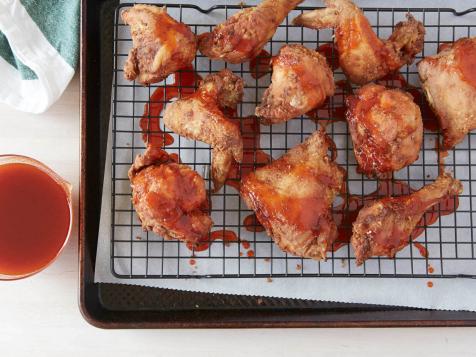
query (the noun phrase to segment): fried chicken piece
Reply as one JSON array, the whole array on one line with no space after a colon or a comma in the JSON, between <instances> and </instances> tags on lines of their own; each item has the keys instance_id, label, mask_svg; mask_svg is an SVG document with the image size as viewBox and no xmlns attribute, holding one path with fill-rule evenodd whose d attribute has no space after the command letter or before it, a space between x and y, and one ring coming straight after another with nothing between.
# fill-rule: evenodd
<instances>
[{"instance_id":1,"label":"fried chicken piece","mask_svg":"<svg viewBox=\"0 0 476 357\"><path fill-rule=\"evenodd\" d=\"M230 167L233 161L241 162L243 155L243 143L239 126L227 117L222 111L227 108L234 109L243 96L243 80L235 75L227 68L218 73L209 75L204 79L195 93L185 98L180 99L167 105L164 113L163 120L165 126L176 133L191 139L202 141L211 145L213 149L213 154L211 167L214 190L218 191L223 185Z\"/></svg>"},{"instance_id":2,"label":"fried chicken piece","mask_svg":"<svg viewBox=\"0 0 476 357\"><path fill-rule=\"evenodd\" d=\"M333 95L335 87L334 85L333 74L327 63L325 58L316 51L312 51L301 45L285 45L280 50L277 56L273 57L271 62L273 67L272 78L272 82L269 88L265 91L261 105L257 107L255 113L260 119L263 124L271 124L283 122L306 113L322 105L327 97Z\"/></svg>"},{"instance_id":3,"label":"fried chicken piece","mask_svg":"<svg viewBox=\"0 0 476 357\"><path fill-rule=\"evenodd\" d=\"M356 220L353 225L353 233L351 241L356 257L356 264L360 265L367 259L373 256L385 256L393 258L395 254L409 244L411 240L410 235L422 218L426 211L444 199L460 194L463 188L461 182L455 179L450 175L446 173L441 175L432 183L411 194L398 197L387 197L370 202L361 209Z\"/></svg>"},{"instance_id":4,"label":"fried chicken piece","mask_svg":"<svg viewBox=\"0 0 476 357\"><path fill-rule=\"evenodd\" d=\"M349 80L357 84L364 84L382 77L397 70L405 64L412 63L416 54L422 50L425 31L422 23L414 19L413 15L407 14L408 20L397 24L393 33L388 40L382 40L377 37L363 13L351 0L324 0L327 7L302 14L293 20L294 24L316 29L335 28L335 36L339 57L339 63Z\"/></svg>"},{"instance_id":5,"label":"fried chicken piece","mask_svg":"<svg viewBox=\"0 0 476 357\"><path fill-rule=\"evenodd\" d=\"M398 170L412 163L418 159L420 149L423 139L423 123L419 107L415 104L411 95L399 89L387 89L383 86L375 84L368 84L357 90L356 95L346 97L347 112L346 117L353 142L355 156L362 172L370 177L377 176L384 176L383 174Z\"/></svg>"},{"instance_id":6,"label":"fried chicken piece","mask_svg":"<svg viewBox=\"0 0 476 357\"><path fill-rule=\"evenodd\" d=\"M294 255L316 259L326 259L326 252L330 250L337 236L337 227L331 212L335 196L343 189L345 170L338 166L328 155L328 149L332 144L331 139L322 131L316 131L301 144L291 149L282 157L246 176L242 181L240 193L249 208L255 212L259 221L265 228L267 232L281 249Z\"/></svg>"},{"instance_id":7,"label":"fried chicken piece","mask_svg":"<svg viewBox=\"0 0 476 357\"><path fill-rule=\"evenodd\" d=\"M168 240L176 239L195 244L208 235L213 224L208 212L208 201L204 181L202 177L188 166L172 162L164 151L159 149L149 148L144 155L138 155L129 171L129 176L131 183L133 204L144 230L152 231Z\"/></svg>"},{"instance_id":8,"label":"fried chicken piece","mask_svg":"<svg viewBox=\"0 0 476 357\"><path fill-rule=\"evenodd\" d=\"M450 149L463 140L467 133L476 128L476 37L460 39L453 44L445 44L444 48L436 55L424 58L418 65L418 70L424 92L428 101L439 120L440 127L443 132L443 145L444 149Z\"/></svg>"},{"instance_id":9,"label":"fried chicken piece","mask_svg":"<svg viewBox=\"0 0 476 357\"><path fill-rule=\"evenodd\" d=\"M129 53L128 58L124 66L124 75L126 79L131 81L135 79L143 85L162 81L169 75L187 66L194 60L197 48L197 41L195 36L187 25L178 22L168 15L165 8L149 5L135 5L131 8L123 11L121 15L124 22L130 26L133 46Z\"/></svg>"},{"instance_id":10,"label":"fried chicken piece","mask_svg":"<svg viewBox=\"0 0 476 357\"><path fill-rule=\"evenodd\" d=\"M212 32L201 34L198 39L200 52L211 59L221 59L230 63L242 63L252 59L257 56L265 45L273 36L277 28L282 22L290 11L304 0L263 0L260 4L254 7L246 8L230 17L225 22L218 25L214 28Z\"/></svg>"}]
</instances>

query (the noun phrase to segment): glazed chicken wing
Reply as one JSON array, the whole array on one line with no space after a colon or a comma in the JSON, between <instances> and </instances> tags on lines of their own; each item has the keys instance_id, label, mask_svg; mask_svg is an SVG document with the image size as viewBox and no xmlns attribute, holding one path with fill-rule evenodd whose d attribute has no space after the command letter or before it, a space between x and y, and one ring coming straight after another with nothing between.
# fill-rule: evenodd
<instances>
[{"instance_id":1,"label":"glazed chicken wing","mask_svg":"<svg viewBox=\"0 0 476 357\"><path fill-rule=\"evenodd\" d=\"M424 92L429 103L438 117L440 126L443 132L443 145L444 149L450 149L463 140L467 133L476 128L476 37L460 39L453 44L446 45L437 55L424 58L418 65L418 70Z\"/></svg>"},{"instance_id":2,"label":"glazed chicken wing","mask_svg":"<svg viewBox=\"0 0 476 357\"><path fill-rule=\"evenodd\" d=\"M355 252L357 266L361 265L365 260L373 256L386 256L393 258L395 254L410 243L410 235L420 221L426 210L439 203L443 199L460 194L462 190L462 184L448 174L442 174L432 183L409 195L397 197L387 197L370 202L361 209L356 220L353 225L353 234L351 238L351 243Z\"/></svg>"},{"instance_id":3,"label":"glazed chicken wing","mask_svg":"<svg viewBox=\"0 0 476 357\"><path fill-rule=\"evenodd\" d=\"M183 98L167 105L163 119L165 126L176 133L191 139L202 141L211 145L213 149L212 165L212 176L215 191L219 190L223 185L233 159L240 163L243 155L243 144L240 130L238 125L226 117L222 110L226 108L235 108L238 102L242 99L243 91L243 80L235 75L227 68L218 73L207 76L200 85L197 91L189 97Z\"/></svg>"},{"instance_id":4,"label":"glazed chicken wing","mask_svg":"<svg viewBox=\"0 0 476 357\"><path fill-rule=\"evenodd\" d=\"M260 119L263 124L271 124L283 122L306 113L322 105L327 97L334 94L334 85L333 74L327 63L325 58L317 52L300 45L285 45L280 50L277 56L272 59L272 65L273 69L272 78L272 83L269 88L265 91L261 105L256 108L256 114Z\"/></svg>"},{"instance_id":5,"label":"glazed chicken wing","mask_svg":"<svg viewBox=\"0 0 476 357\"><path fill-rule=\"evenodd\" d=\"M131 183L133 204L144 229L160 235L169 240L176 239L194 244L207 236L213 224L208 212L208 203L204 181L202 177L188 166L172 162L164 151L153 148L149 148L144 155L137 156L133 165L129 171L129 176Z\"/></svg>"},{"instance_id":6,"label":"glazed chicken wing","mask_svg":"<svg viewBox=\"0 0 476 357\"><path fill-rule=\"evenodd\" d=\"M122 20L131 27L131 33L133 44L124 67L124 77L129 80L135 80L144 85L162 81L170 74L189 65L195 58L197 46L196 38L188 26L175 20L167 14L166 9L151 5L134 5L133 7L122 12Z\"/></svg>"},{"instance_id":7,"label":"glazed chicken wing","mask_svg":"<svg viewBox=\"0 0 476 357\"><path fill-rule=\"evenodd\" d=\"M315 29L335 28L335 39L338 51L340 65L350 80L357 84L364 84L382 77L397 70L405 64L411 64L416 54L422 50L425 30L422 23L416 20L409 13L407 16L408 20L397 24L393 33L388 40L382 40L377 37L363 13L351 0L324 0L327 7L302 14L293 20L295 24Z\"/></svg>"},{"instance_id":8,"label":"glazed chicken wing","mask_svg":"<svg viewBox=\"0 0 476 357\"><path fill-rule=\"evenodd\" d=\"M267 232L281 249L294 255L316 259L325 259L327 251L331 249L333 243L337 237L337 228L331 212L334 198L343 189L345 171L334 162L327 153L332 140L322 131L317 131L308 138L301 144L291 149L280 158L248 175L243 179L240 192L248 207L254 211L259 221L265 228Z\"/></svg>"},{"instance_id":9,"label":"glazed chicken wing","mask_svg":"<svg viewBox=\"0 0 476 357\"><path fill-rule=\"evenodd\" d=\"M423 123L419 107L415 104L411 95L399 89L387 89L383 86L375 84L368 84L357 90L356 95L346 97L347 112L346 116L353 142L355 156L362 172L370 177L378 176L398 170L412 163L418 159L423 137Z\"/></svg>"},{"instance_id":10,"label":"glazed chicken wing","mask_svg":"<svg viewBox=\"0 0 476 357\"><path fill-rule=\"evenodd\" d=\"M212 59L221 59L230 63L242 63L252 59L257 56L265 45L273 36L277 28L286 17L288 13L304 0L263 0L260 4L254 7L246 8L232 16L223 23L215 27L212 32L201 34L199 37L199 49L202 54Z\"/></svg>"}]
</instances>

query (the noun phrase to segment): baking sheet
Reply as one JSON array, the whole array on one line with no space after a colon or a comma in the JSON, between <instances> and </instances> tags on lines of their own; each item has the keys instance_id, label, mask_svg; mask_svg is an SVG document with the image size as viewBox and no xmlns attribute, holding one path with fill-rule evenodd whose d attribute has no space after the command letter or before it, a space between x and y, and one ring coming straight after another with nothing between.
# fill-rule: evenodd
<instances>
[{"instance_id":1,"label":"baking sheet","mask_svg":"<svg viewBox=\"0 0 476 357\"><path fill-rule=\"evenodd\" d=\"M96 282L113 282L173 288L185 290L239 294L272 296L348 302L358 302L449 309L459 309L474 310L476 306L470 298L475 289L474 281L466 279L433 279L434 286L431 290L427 286L428 279L384 279L303 278L275 278L271 281L264 279L189 279L185 280L137 279L117 279L112 276L109 258L110 216L110 170L110 161L106 165L105 183L103 195L103 203L96 269ZM183 259L182 265L177 269L190 269L191 273L211 272L215 268L206 260L200 261L199 265L193 267L189 264L188 259ZM143 269L139 263L133 268L125 262L113 267L116 273L126 273L130 269L137 271ZM455 265L454 270L461 273L474 273L475 269L474 261L470 261L471 265ZM130 108L140 116L143 111L143 105L136 108ZM122 181L123 189L128 190L128 181ZM188 258L190 253L183 251L184 258ZM341 268L345 270L350 267L342 263ZM472 20L468 17L464 17L464 23ZM366 2L362 6L372 6ZM131 93L121 93L127 97ZM281 153L273 153L276 158ZM229 269L234 269L231 262ZM267 265L263 263L264 272ZM136 139L140 141L140 133ZM239 237L244 238L241 231ZM409 294L401 294L405 290ZM289 143L290 147L296 143ZM188 160L180 155L184 161ZM236 255L236 247L230 247L235 250ZM206 3L200 6L206 7ZM207 157L202 158L206 162ZM447 227L451 227L450 221Z\"/></svg>"}]
</instances>

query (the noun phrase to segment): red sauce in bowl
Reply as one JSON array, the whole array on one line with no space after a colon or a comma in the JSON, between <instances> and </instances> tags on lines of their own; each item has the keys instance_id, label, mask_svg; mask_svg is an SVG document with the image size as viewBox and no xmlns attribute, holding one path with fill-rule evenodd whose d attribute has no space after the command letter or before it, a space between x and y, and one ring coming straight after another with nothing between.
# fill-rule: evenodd
<instances>
[{"instance_id":1,"label":"red sauce in bowl","mask_svg":"<svg viewBox=\"0 0 476 357\"><path fill-rule=\"evenodd\" d=\"M0 279L12 279L24 277L41 270L54 260L64 245L70 232L71 218L70 203L65 184L57 180L44 170L36 166L22 162L13 162L0 165Z\"/></svg>"}]
</instances>

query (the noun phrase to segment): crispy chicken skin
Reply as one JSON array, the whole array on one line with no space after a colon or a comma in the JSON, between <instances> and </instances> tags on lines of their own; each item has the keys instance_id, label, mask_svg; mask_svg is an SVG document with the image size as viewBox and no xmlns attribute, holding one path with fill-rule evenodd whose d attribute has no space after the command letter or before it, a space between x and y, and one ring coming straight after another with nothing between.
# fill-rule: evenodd
<instances>
[{"instance_id":1,"label":"crispy chicken skin","mask_svg":"<svg viewBox=\"0 0 476 357\"><path fill-rule=\"evenodd\" d=\"M382 40L377 37L363 13L351 0L324 0L327 7L302 14L293 20L294 24L316 29L335 28L335 39L339 55L339 63L349 80L357 84L364 84L382 77L397 70L405 64L411 64L416 54L422 50L425 31L422 23L416 20L409 13L407 16L408 20L397 24L393 33L388 40Z\"/></svg>"},{"instance_id":2,"label":"crispy chicken skin","mask_svg":"<svg viewBox=\"0 0 476 357\"><path fill-rule=\"evenodd\" d=\"M213 149L213 154L211 167L214 190L218 191L223 185L230 167L233 161L241 162L243 154L243 144L239 126L228 118L222 111L227 108L235 108L238 102L243 98L243 80L235 75L227 68L218 73L209 75L204 79L195 93L185 98L180 99L167 105L164 114L163 121L165 126L176 133L191 139L202 141L211 145Z\"/></svg>"},{"instance_id":3,"label":"crispy chicken skin","mask_svg":"<svg viewBox=\"0 0 476 357\"><path fill-rule=\"evenodd\" d=\"M272 62L273 71L272 76L272 83L269 88L265 91L261 105L257 107L255 113L260 119L263 124L271 124L283 122L306 113L322 105L327 97L333 95L335 87L334 85L333 74L327 63L325 58L317 52L308 49L301 45L285 45L280 50L277 56L273 57Z\"/></svg>"},{"instance_id":4,"label":"crispy chicken skin","mask_svg":"<svg viewBox=\"0 0 476 357\"><path fill-rule=\"evenodd\" d=\"M133 7L122 12L122 20L130 26L133 46L129 53L128 58L124 66L124 75L127 80L135 80L144 85L162 81L170 74L187 66L194 60L197 48L196 38L188 26L175 20L167 14L166 9L151 5L134 5Z\"/></svg>"},{"instance_id":5,"label":"crispy chicken skin","mask_svg":"<svg viewBox=\"0 0 476 357\"><path fill-rule=\"evenodd\" d=\"M316 131L301 144L291 149L284 155L270 164L258 169L244 178L241 185L241 195L248 207L254 211L259 221L265 228L267 232L281 249L294 255L316 259L325 259L327 251L331 249L333 243L337 237L337 228L331 212L335 196L342 190L344 183L345 171L334 162L327 153L332 140L322 131Z\"/></svg>"},{"instance_id":6,"label":"crispy chicken skin","mask_svg":"<svg viewBox=\"0 0 476 357\"><path fill-rule=\"evenodd\" d=\"M254 7L246 8L232 16L223 23L216 26L212 32L204 33L199 36L199 49L202 54L212 59L221 59L230 63L242 63L252 59L257 56L265 45L273 36L277 28L282 22L290 11L304 0L263 0L260 4Z\"/></svg>"},{"instance_id":7,"label":"crispy chicken skin","mask_svg":"<svg viewBox=\"0 0 476 357\"><path fill-rule=\"evenodd\" d=\"M353 142L355 156L362 172L370 177L381 176L386 173L398 170L412 163L418 159L423 137L423 123L419 107L415 104L411 95L399 89L387 89L383 86L375 84L368 84L357 90L356 94L346 98L347 111L346 116Z\"/></svg>"},{"instance_id":8,"label":"crispy chicken skin","mask_svg":"<svg viewBox=\"0 0 476 357\"><path fill-rule=\"evenodd\" d=\"M208 212L208 203L204 180L200 175L187 166L170 161L167 154L161 150L150 148L142 155L138 155L129 171L132 191L132 202L144 229L155 233L169 240L176 239L194 244L207 236L213 224Z\"/></svg>"},{"instance_id":9,"label":"crispy chicken skin","mask_svg":"<svg viewBox=\"0 0 476 357\"><path fill-rule=\"evenodd\" d=\"M385 256L393 258L395 254L409 244L411 234L426 211L447 197L458 195L462 192L462 183L446 173L439 176L436 181L411 194L398 197L387 197L370 202L361 209L356 220L353 225L353 234L351 238L351 243L355 253L357 265L361 265L365 260L373 256Z\"/></svg>"},{"instance_id":10,"label":"crispy chicken skin","mask_svg":"<svg viewBox=\"0 0 476 357\"><path fill-rule=\"evenodd\" d=\"M444 149L450 149L463 140L467 133L476 128L476 37L460 39L453 44L446 44L442 50L436 55L424 58L418 65L418 70L424 92L429 103L433 109L439 120L440 127L443 133L443 145Z\"/></svg>"}]
</instances>

